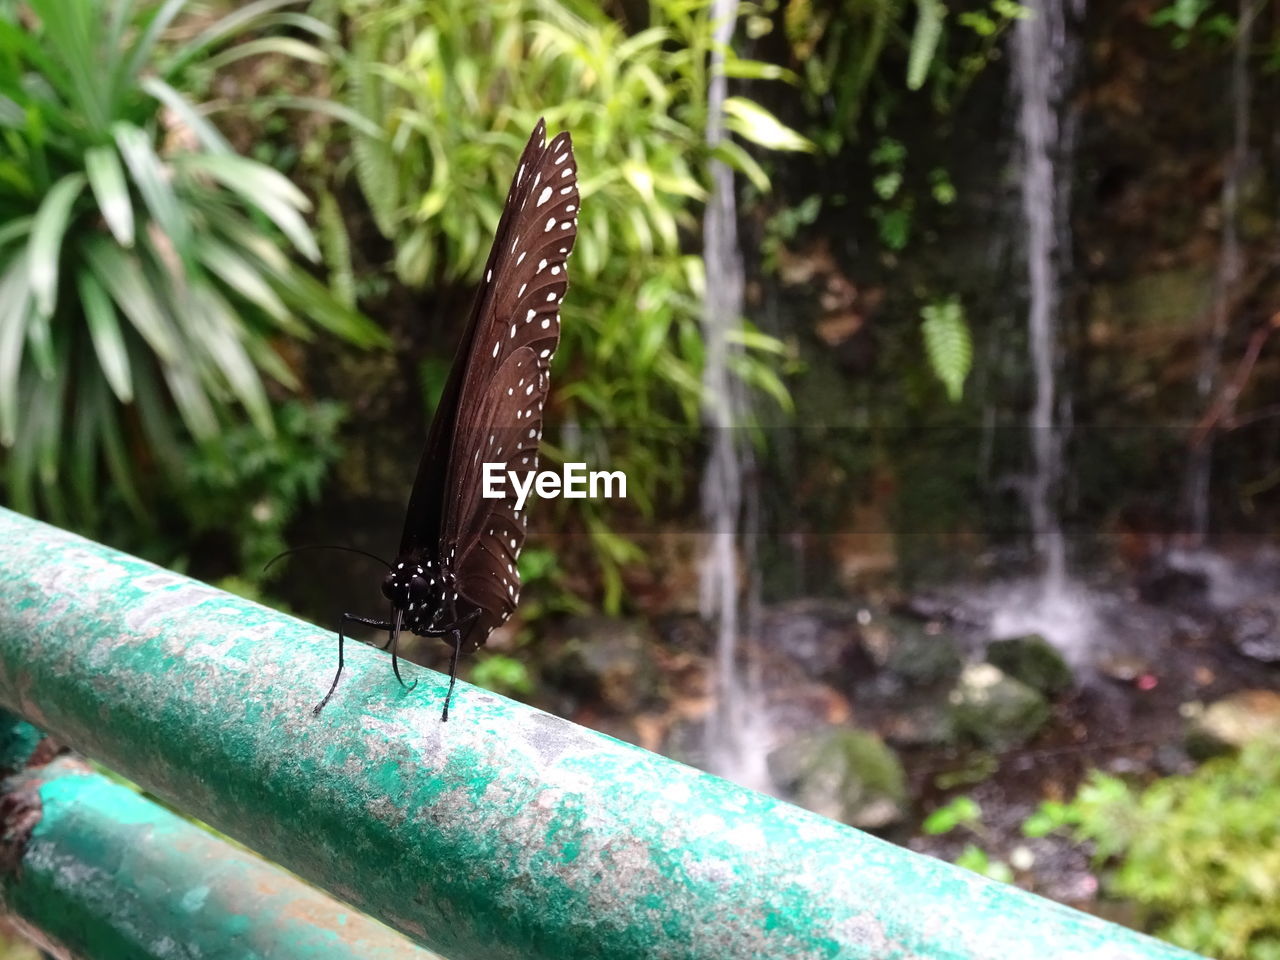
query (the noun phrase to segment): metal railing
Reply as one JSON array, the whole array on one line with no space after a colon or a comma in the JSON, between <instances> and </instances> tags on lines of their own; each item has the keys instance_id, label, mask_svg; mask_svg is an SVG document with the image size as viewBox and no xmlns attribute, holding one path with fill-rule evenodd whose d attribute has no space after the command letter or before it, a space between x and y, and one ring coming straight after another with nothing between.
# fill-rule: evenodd
<instances>
[{"instance_id":1,"label":"metal railing","mask_svg":"<svg viewBox=\"0 0 1280 960\"><path fill-rule=\"evenodd\" d=\"M438 716L447 678L409 665L419 684L409 693L391 680L383 654L354 644L340 693L317 719L310 710L333 678L332 633L52 527L0 510L0 704L179 808L452 960L843 958L850 960L1153 960L1195 955L927 857L461 682L447 725Z\"/></svg>"}]
</instances>

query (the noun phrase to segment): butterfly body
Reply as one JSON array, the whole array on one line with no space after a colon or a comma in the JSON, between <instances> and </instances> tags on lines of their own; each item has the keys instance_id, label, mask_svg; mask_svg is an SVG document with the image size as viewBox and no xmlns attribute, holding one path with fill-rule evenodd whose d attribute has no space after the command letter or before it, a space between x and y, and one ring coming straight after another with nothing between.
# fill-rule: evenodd
<instances>
[{"instance_id":1,"label":"butterfly body","mask_svg":"<svg viewBox=\"0 0 1280 960\"><path fill-rule=\"evenodd\" d=\"M568 133L562 133L546 144L544 122L539 120L520 158L472 311L437 409L410 496L400 546L381 587L392 608L386 621L343 614L342 620L385 629L397 679L396 641L401 630L445 640L453 649L449 691L451 695L459 654L476 649L514 612L521 584L516 565L526 532L527 515L515 506L514 483L498 499L483 496L485 464L499 464L502 477L522 478L536 470L543 409L549 390L549 366L560 336L559 307L567 287L567 259L576 236L578 201L576 166ZM339 631L339 672L316 713L329 701L341 676L343 632ZM449 715L447 694L442 719Z\"/></svg>"}]
</instances>

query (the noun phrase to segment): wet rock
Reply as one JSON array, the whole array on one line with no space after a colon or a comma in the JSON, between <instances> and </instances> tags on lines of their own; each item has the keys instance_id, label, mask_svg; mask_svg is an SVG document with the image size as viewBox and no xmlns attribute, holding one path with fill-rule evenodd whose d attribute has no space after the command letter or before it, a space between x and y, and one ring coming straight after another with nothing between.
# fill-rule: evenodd
<instances>
[{"instance_id":1,"label":"wet rock","mask_svg":"<svg viewBox=\"0 0 1280 960\"><path fill-rule=\"evenodd\" d=\"M769 648L783 656L811 679L839 682L853 676L865 676L873 666L863 646L859 621L868 619L869 613L860 605L816 600L803 600L771 607L765 611L761 624L761 636L767 639Z\"/></svg>"},{"instance_id":2,"label":"wet rock","mask_svg":"<svg viewBox=\"0 0 1280 960\"><path fill-rule=\"evenodd\" d=\"M1055 697L1071 689L1075 684L1073 673L1060 653L1043 637L1036 633L1027 636L993 641L988 645L986 660L1004 673L1049 697Z\"/></svg>"},{"instance_id":3,"label":"wet rock","mask_svg":"<svg viewBox=\"0 0 1280 960\"><path fill-rule=\"evenodd\" d=\"M896 710L883 718L877 725L887 742L896 747L933 747L952 745L956 739L956 733L951 714L946 704L937 702L935 697L922 697L904 709Z\"/></svg>"},{"instance_id":4,"label":"wet rock","mask_svg":"<svg viewBox=\"0 0 1280 960\"><path fill-rule=\"evenodd\" d=\"M1233 611L1226 616L1225 624L1228 637L1233 646L1243 655L1265 663L1280 663L1280 610L1275 603L1255 602Z\"/></svg>"},{"instance_id":5,"label":"wet rock","mask_svg":"<svg viewBox=\"0 0 1280 960\"><path fill-rule=\"evenodd\" d=\"M559 632L562 638L558 652L543 670L543 676L551 686L571 696L579 703L595 703L618 714L630 714L660 699L662 691L661 675L653 658L653 637L645 624L635 621L600 616L572 618Z\"/></svg>"},{"instance_id":6,"label":"wet rock","mask_svg":"<svg viewBox=\"0 0 1280 960\"><path fill-rule=\"evenodd\" d=\"M884 660L884 669L889 673L900 678L909 686L923 686L952 680L960 674L963 663L956 638L935 623L920 624L893 617L890 622L892 641Z\"/></svg>"},{"instance_id":7,"label":"wet rock","mask_svg":"<svg viewBox=\"0 0 1280 960\"><path fill-rule=\"evenodd\" d=\"M1181 611L1198 613L1209 609L1210 578L1204 570L1182 568L1166 561L1154 561L1139 574L1136 585L1140 599L1149 604L1170 607Z\"/></svg>"},{"instance_id":8,"label":"wet rock","mask_svg":"<svg viewBox=\"0 0 1280 960\"><path fill-rule=\"evenodd\" d=\"M901 821L904 817L906 793L905 776L897 756L874 733L847 727L833 727L810 733L790 741L769 755L770 774L779 788L801 806L833 819L864 829L880 829Z\"/></svg>"},{"instance_id":9,"label":"wet rock","mask_svg":"<svg viewBox=\"0 0 1280 960\"><path fill-rule=\"evenodd\" d=\"M962 673L950 694L951 717L957 733L991 749L1004 750L1026 743L1039 731L1050 715L1046 699L1036 690L988 663L969 666Z\"/></svg>"},{"instance_id":10,"label":"wet rock","mask_svg":"<svg viewBox=\"0 0 1280 960\"><path fill-rule=\"evenodd\" d=\"M1280 745L1280 693L1269 690L1244 690L1230 695L1199 711L1189 710L1193 715L1187 736L1187 750L1197 757L1203 758L1237 749L1257 740L1271 740Z\"/></svg>"}]
</instances>

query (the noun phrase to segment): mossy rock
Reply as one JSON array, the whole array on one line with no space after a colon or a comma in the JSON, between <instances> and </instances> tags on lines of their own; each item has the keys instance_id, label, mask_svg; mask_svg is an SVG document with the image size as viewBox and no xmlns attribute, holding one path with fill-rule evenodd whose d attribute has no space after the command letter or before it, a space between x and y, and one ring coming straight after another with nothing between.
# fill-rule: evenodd
<instances>
[{"instance_id":1,"label":"mossy rock","mask_svg":"<svg viewBox=\"0 0 1280 960\"><path fill-rule=\"evenodd\" d=\"M791 740L771 753L769 759L770 774L778 785L797 803L817 813L862 829L879 829L900 821L904 816L906 797L906 780L902 766L895 753L876 734L852 728L828 727Z\"/></svg>"},{"instance_id":2,"label":"mossy rock","mask_svg":"<svg viewBox=\"0 0 1280 960\"><path fill-rule=\"evenodd\" d=\"M1075 687L1075 677L1062 655L1043 637L1037 634L1020 637L993 641L988 645L986 657L987 662L997 667L1005 674L1051 698L1060 695Z\"/></svg>"},{"instance_id":3,"label":"mossy rock","mask_svg":"<svg viewBox=\"0 0 1280 960\"><path fill-rule=\"evenodd\" d=\"M1006 674L992 664L978 664L965 669L949 696L952 718L957 734L968 738L982 746L998 751L1017 747L1032 739L1049 718L1050 710L1045 697L1034 688Z\"/></svg>"}]
</instances>

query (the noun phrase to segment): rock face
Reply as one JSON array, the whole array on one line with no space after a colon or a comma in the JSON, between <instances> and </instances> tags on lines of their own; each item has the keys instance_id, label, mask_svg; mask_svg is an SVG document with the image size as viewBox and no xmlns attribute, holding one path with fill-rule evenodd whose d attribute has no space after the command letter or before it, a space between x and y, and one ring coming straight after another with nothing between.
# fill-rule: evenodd
<instances>
[{"instance_id":1,"label":"rock face","mask_svg":"<svg viewBox=\"0 0 1280 960\"><path fill-rule=\"evenodd\" d=\"M897 757L875 734L848 727L829 727L792 740L769 754L769 770L774 781L796 803L830 818L864 829L880 829L899 821L904 817L905 776Z\"/></svg>"},{"instance_id":2,"label":"rock face","mask_svg":"<svg viewBox=\"0 0 1280 960\"><path fill-rule=\"evenodd\" d=\"M1075 684L1073 673L1060 653L1042 636L1033 634L1027 636L994 641L988 645L986 660L1008 676L1051 698L1070 690Z\"/></svg>"},{"instance_id":3,"label":"rock face","mask_svg":"<svg viewBox=\"0 0 1280 960\"><path fill-rule=\"evenodd\" d=\"M956 732L990 749L1001 750L1013 748L1029 741L1041 728L1049 717L1048 703L1040 693L1026 684L1009 676L992 664L979 664L966 667L949 696L952 719Z\"/></svg>"}]
</instances>

